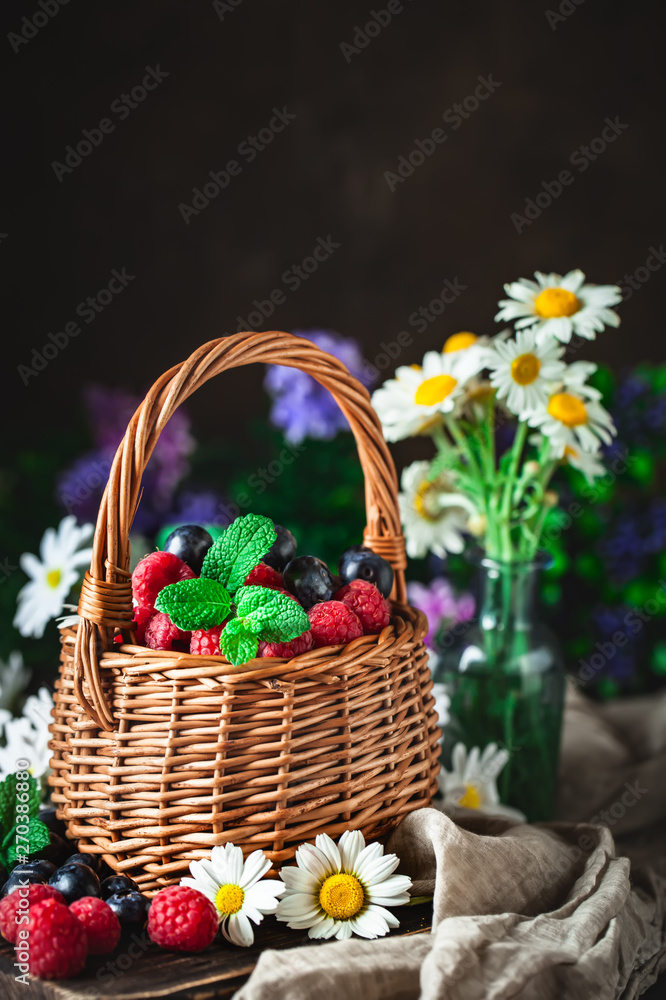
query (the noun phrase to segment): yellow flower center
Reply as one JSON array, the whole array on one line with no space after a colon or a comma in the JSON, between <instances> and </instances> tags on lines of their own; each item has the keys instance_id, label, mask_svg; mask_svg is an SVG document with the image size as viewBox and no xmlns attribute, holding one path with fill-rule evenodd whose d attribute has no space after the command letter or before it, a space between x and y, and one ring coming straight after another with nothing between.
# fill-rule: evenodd
<instances>
[{"instance_id":1,"label":"yellow flower center","mask_svg":"<svg viewBox=\"0 0 666 1000\"><path fill-rule=\"evenodd\" d=\"M360 882L355 876L344 873L330 875L322 884L319 894L320 905L327 915L337 920L349 919L357 914L363 906L365 901L365 892Z\"/></svg>"},{"instance_id":2,"label":"yellow flower center","mask_svg":"<svg viewBox=\"0 0 666 1000\"><path fill-rule=\"evenodd\" d=\"M457 379L447 374L443 374L431 378L424 381L418 388L415 395L415 403L419 405L430 406L441 402L452 393L458 383Z\"/></svg>"},{"instance_id":3,"label":"yellow flower center","mask_svg":"<svg viewBox=\"0 0 666 1000\"><path fill-rule=\"evenodd\" d=\"M470 784L465 787L465 792L459 801L459 805L471 809L479 809L481 804L481 796L476 786Z\"/></svg>"},{"instance_id":4,"label":"yellow flower center","mask_svg":"<svg viewBox=\"0 0 666 1000\"><path fill-rule=\"evenodd\" d=\"M573 315L581 309L581 303L574 293L562 288L554 287L545 289L537 296L534 304L536 313L543 318L554 318Z\"/></svg>"},{"instance_id":5,"label":"yellow flower center","mask_svg":"<svg viewBox=\"0 0 666 1000\"><path fill-rule=\"evenodd\" d=\"M432 501L437 496L433 497L434 488L434 484L426 480L424 480L417 489L414 499L414 507L418 514L428 521L437 521L440 512L436 502L433 510Z\"/></svg>"},{"instance_id":6,"label":"yellow flower center","mask_svg":"<svg viewBox=\"0 0 666 1000\"><path fill-rule=\"evenodd\" d=\"M548 412L552 417L570 428L586 424L588 420L587 410L584 403L576 397L565 392L555 394L551 397L547 408Z\"/></svg>"},{"instance_id":7,"label":"yellow flower center","mask_svg":"<svg viewBox=\"0 0 666 1000\"><path fill-rule=\"evenodd\" d=\"M473 332L463 331L452 335L446 340L443 349L443 353L451 353L466 349L476 343L478 339Z\"/></svg>"},{"instance_id":8,"label":"yellow flower center","mask_svg":"<svg viewBox=\"0 0 666 1000\"><path fill-rule=\"evenodd\" d=\"M47 583L51 588L56 589L60 583L62 576L61 572L58 568L47 573L46 579Z\"/></svg>"},{"instance_id":9,"label":"yellow flower center","mask_svg":"<svg viewBox=\"0 0 666 1000\"><path fill-rule=\"evenodd\" d=\"M519 385L524 386L532 384L538 377L541 367L541 362L533 353L526 353L518 356L512 361L511 368L511 375L513 380Z\"/></svg>"},{"instance_id":10,"label":"yellow flower center","mask_svg":"<svg viewBox=\"0 0 666 1000\"><path fill-rule=\"evenodd\" d=\"M226 915L237 913L242 907L244 900L244 892L238 885L232 884L227 884L220 887L216 895L215 902L216 907L219 912Z\"/></svg>"}]
</instances>

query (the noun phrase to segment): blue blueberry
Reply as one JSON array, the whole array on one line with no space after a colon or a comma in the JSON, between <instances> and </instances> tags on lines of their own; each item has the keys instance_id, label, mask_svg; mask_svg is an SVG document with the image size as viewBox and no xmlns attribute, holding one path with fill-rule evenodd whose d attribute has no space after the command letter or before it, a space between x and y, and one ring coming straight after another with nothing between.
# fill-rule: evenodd
<instances>
[{"instance_id":1,"label":"blue blueberry","mask_svg":"<svg viewBox=\"0 0 666 1000\"><path fill-rule=\"evenodd\" d=\"M283 578L286 588L295 595L305 609L310 609L315 603L330 601L335 591L335 580L326 564L321 560L313 556L304 555L292 559L284 569Z\"/></svg>"},{"instance_id":2,"label":"blue blueberry","mask_svg":"<svg viewBox=\"0 0 666 1000\"><path fill-rule=\"evenodd\" d=\"M87 853L77 853L67 858L63 863L64 865L75 864L79 864L87 866L93 870L97 874L99 874L101 868L102 860L100 856Z\"/></svg>"},{"instance_id":3,"label":"blue blueberry","mask_svg":"<svg viewBox=\"0 0 666 1000\"><path fill-rule=\"evenodd\" d=\"M106 903L116 914L124 930L141 930L146 923L150 906L150 900L138 891L117 892L107 897Z\"/></svg>"},{"instance_id":4,"label":"blue blueberry","mask_svg":"<svg viewBox=\"0 0 666 1000\"><path fill-rule=\"evenodd\" d=\"M391 565L384 559L368 548L361 545L355 545L344 551L339 560L338 569L340 576L345 584L349 583L356 578L375 584L384 597L388 597L393 587L394 574Z\"/></svg>"},{"instance_id":5,"label":"blue blueberry","mask_svg":"<svg viewBox=\"0 0 666 1000\"><path fill-rule=\"evenodd\" d=\"M49 880L49 884L58 890L63 896L68 905L77 899L87 896L100 897L101 892L100 881L94 870L85 864L75 863L70 863L59 867Z\"/></svg>"},{"instance_id":6,"label":"blue blueberry","mask_svg":"<svg viewBox=\"0 0 666 1000\"><path fill-rule=\"evenodd\" d=\"M116 894L121 894L129 892L141 892L137 883L129 877L120 875L114 875L102 880L101 887L102 899L106 900L109 897Z\"/></svg>"},{"instance_id":7,"label":"blue blueberry","mask_svg":"<svg viewBox=\"0 0 666 1000\"><path fill-rule=\"evenodd\" d=\"M280 571L295 557L297 549L297 542L295 537L291 531L279 524L274 524L277 537L267 554L262 558L262 562Z\"/></svg>"},{"instance_id":8,"label":"blue blueberry","mask_svg":"<svg viewBox=\"0 0 666 1000\"><path fill-rule=\"evenodd\" d=\"M175 529L166 539L164 550L174 554L184 561L198 576L201 572L202 565L206 554L213 543L212 537L206 529L197 525L184 525Z\"/></svg>"}]
</instances>

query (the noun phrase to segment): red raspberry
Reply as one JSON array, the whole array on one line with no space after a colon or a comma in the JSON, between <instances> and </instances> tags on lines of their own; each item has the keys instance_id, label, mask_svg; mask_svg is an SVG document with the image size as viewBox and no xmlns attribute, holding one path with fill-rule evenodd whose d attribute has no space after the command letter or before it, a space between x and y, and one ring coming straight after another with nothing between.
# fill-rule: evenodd
<instances>
[{"instance_id":1,"label":"red raspberry","mask_svg":"<svg viewBox=\"0 0 666 1000\"><path fill-rule=\"evenodd\" d=\"M78 899L70 904L70 912L74 913L85 929L87 937L89 954L96 955L111 953L118 944L121 934L121 926L117 916L107 903L97 897L87 896Z\"/></svg>"},{"instance_id":2,"label":"red raspberry","mask_svg":"<svg viewBox=\"0 0 666 1000\"><path fill-rule=\"evenodd\" d=\"M279 643L259 642L258 657L277 657L292 658L313 648L314 641L312 632L309 630L289 642Z\"/></svg>"},{"instance_id":3,"label":"red raspberry","mask_svg":"<svg viewBox=\"0 0 666 1000\"><path fill-rule=\"evenodd\" d=\"M136 567L132 575L132 591L135 604L142 609L147 609L152 613L155 609L155 601L160 591L167 585L183 580L196 577L191 568L173 553L156 551L143 558Z\"/></svg>"},{"instance_id":4,"label":"red raspberry","mask_svg":"<svg viewBox=\"0 0 666 1000\"><path fill-rule=\"evenodd\" d=\"M342 602L357 615L361 623L364 634L377 634L390 623L390 605L373 583L360 579L356 579L342 587L334 596L334 600Z\"/></svg>"},{"instance_id":5,"label":"red raspberry","mask_svg":"<svg viewBox=\"0 0 666 1000\"><path fill-rule=\"evenodd\" d=\"M49 898L32 907L29 921L25 928L27 934L25 939L29 945L27 962L30 973L44 979L54 979L67 978L77 974L83 969L88 951L86 930L73 912L53 898ZM21 963L21 937L19 936L16 960ZM20 927L18 932L23 934L24 928Z\"/></svg>"},{"instance_id":6,"label":"red raspberry","mask_svg":"<svg viewBox=\"0 0 666 1000\"><path fill-rule=\"evenodd\" d=\"M150 618L146 627L144 642L147 647L156 650L173 650L175 644L184 643L189 647L190 633L181 630L173 624L167 614L160 612L155 612Z\"/></svg>"},{"instance_id":7,"label":"red raspberry","mask_svg":"<svg viewBox=\"0 0 666 1000\"><path fill-rule=\"evenodd\" d=\"M202 950L210 945L216 936L218 928L218 914L214 905L202 892L186 886L176 885L160 890L153 899L149 912L147 928L150 939L162 947L174 950L192 952Z\"/></svg>"},{"instance_id":8,"label":"red raspberry","mask_svg":"<svg viewBox=\"0 0 666 1000\"><path fill-rule=\"evenodd\" d=\"M29 914L32 907L46 899L53 898L58 902L64 904L65 900L61 893L52 886L38 883L29 885L26 892L25 888L20 888L4 898L0 901L0 934L11 943L16 943L19 927L26 924L26 920L21 920L21 925L16 922L25 913Z\"/></svg>"},{"instance_id":9,"label":"red raspberry","mask_svg":"<svg viewBox=\"0 0 666 1000\"><path fill-rule=\"evenodd\" d=\"M142 645L145 643L145 636L146 628L150 618L154 612L154 608L134 606L134 620L136 624L136 632L137 642Z\"/></svg>"},{"instance_id":10,"label":"red raspberry","mask_svg":"<svg viewBox=\"0 0 666 1000\"><path fill-rule=\"evenodd\" d=\"M272 567L260 562L250 573L245 580L245 585L259 585L278 590L283 590L284 584L282 574Z\"/></svg>"},{"instance_id":11,"label":"red raspberry","mask_svg":"<svg viewBox=\"0 0 666 1000\"><path fill-rule=\"evenodd\" d=\"M315 604L308 612L314 644L315 648L333 645L346 644L359 637L363 634L363 628L355 613L338 600L333 600Z\"/></svg>"},{"instance_id":12,"label":"red raspberry","mask_svg":"<svg viewBox=\"0 0 666 1000\"><path fill-rule=\"evenodd\" d=\"M222 656L220 645L220 636L224 627L224 623L207 630L196 630L191 633L190 646L190 653L197 655Z\"/></svg>"}]
</instances>

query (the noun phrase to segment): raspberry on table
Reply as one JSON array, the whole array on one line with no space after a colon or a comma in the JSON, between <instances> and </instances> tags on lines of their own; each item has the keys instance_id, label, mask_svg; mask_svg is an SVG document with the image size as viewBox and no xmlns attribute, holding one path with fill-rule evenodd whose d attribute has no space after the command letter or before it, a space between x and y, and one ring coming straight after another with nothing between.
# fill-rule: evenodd
<instances>
[{"instance_id":1,"label":"raspberry on table","mask_svg":"<svg viewBox=\"0 0 666 1000\"><path fill-rule=\"evenodd\" d=\"M218 928L218 913L212 902L201 892L187 886L176 885L160 890L153 899L149 912L147 930L151 940L162 947L173 950L192 952L202 950L210 945L216 936Z\"/></svg>"},{"instance_id":2,"label":"raspberry on table","mask_svg":"<svg viewBox=\"0 0 666 1000\"><path fill-rule=\"evenodd\" d=\"M83 925L69 908L54 898L50 898L38 903L31 909L30 918L25 928L29 945L27 962L30 973L44 979L59 979L76 975L82 970L88 953L87 936ZM16 961L21 961L21 937L19 933Z\"/></svg>"},{"instance_id":3,"label":"raspberry on table","mask_svg":"<svg viewBox=\"0 0 666 1000\"><path fill-rule=\"evenodd\" d=\"M254 567L245 580L245 585L260 585L271 589L284 590L284 584L282 575L279 571L272 567L261 562Z\"/></svg>"},{"instance_id":4,"label":"raspberry on table","mask_svg":"<svg viewBox=\"0 0 666 1000\"><path fill-rule=\"evenodd\" d=\"M149 648L157 650L174 650L174 644L181 643L190 644L190 633L181 630L173 624L167 614L160 612L154 612L148 622L145 631L144 643Z\"/></svg>"},{"instance_id":5,"label":"raspberry on table","mask_svg":"<svg viewBox=\"0 0 666 1000\"><path fill-rule=\"evenodd\" d=\"M220 645L220 636L225 624L224 623L207 630L196 630L192 631L190 641L190 653L195 655L222 656Z\"/></svg>"},{"instance_id":6,"label":"raspberry on table","mask_svg":"<svg viewBox=\"0 0 666 1000\"><path fill-rule=\"evenodd\" d=\"M355 613L361 622L364 634L377 634L390 623L390 605L374 584L360 579L356 579L341 588L334 596L335 600L343 603Z\"/></svg>"},{"instance_id":7,"label":"raspberry on table","mask_svg":"<svg viewBox=\"0 0 666 1000\"><path fill-rule=\"evenodd\" d=\"M308 611L314 647L318 648L331 645L346 644L363 635L363 627L355 613L343 603L337 600L332 600L316 604Z\"/></svg>"},{"instance_id":8,"label":"raspberry on table","mask_svg":"<svg viewBox=\"0 0 666 1000\"><path fill-rule=\"evenodd\" d=\"M309 630L288 642L278 643L272 643L263 641L259 643L258 654L259 657L275 657L292 658L305 652L313 648L314 642L312 632Z\"/></svg>"},{"instance_id":9,"label":"raspberry on table","mask_svg":"<svg viewBox=\"0 0 666 1000\"><path fill-rule=\"evenodd\" d=\"M135 605L142 609L147 609L152 613L155 609L155 601L160 591L167 585L183 580L194 578L196 573L181 559L171 552L156 551L149 554L138 563L132 575L132 592Z\"/></svg>"},{"instance_id":10,"label":"raspberry on table","mask_svg":"<svg viewBox=\"0 0 666 1000\"><path fill-rule=\"evenodd\" d=\"M106 902L96 897L82 897L70 904L70 911L74 913L85 929L88 943L88 952L93 955L108 954L112 952L118 944L121 934L121 926L117 916Z\"/></svg>"},{"instance_id":11,"label":"raspberry on table","mask_svg":"<svg viewBox=\"0 0 666 1000\"><path fill-rule=\"evenodd\" d=\"M61 893L53 887L47 884L35 883L25 887L21 887L0 901L0 934L11 943L16 943L18 930L21 925L17 923L17 917L22 917L25 912L29 915L32 908L38 903L50 898L54 899L61 904L65 904L65 900ZM23 919L20 924L25 925Z\"/></svg>"},{"instance_id":12,"label":"raspberry on table","mask_svg":"<svg viewBox=\"0 0 666 1000\"><path fill-rule=\"evenodd\" d=\"M151 617L155 613L153 608L135 606L133 610L133 617L136 624L135 630L136 634L137 642L142 645L145 643L145 634L147 625Z\"/></svg>"}]
</instances>

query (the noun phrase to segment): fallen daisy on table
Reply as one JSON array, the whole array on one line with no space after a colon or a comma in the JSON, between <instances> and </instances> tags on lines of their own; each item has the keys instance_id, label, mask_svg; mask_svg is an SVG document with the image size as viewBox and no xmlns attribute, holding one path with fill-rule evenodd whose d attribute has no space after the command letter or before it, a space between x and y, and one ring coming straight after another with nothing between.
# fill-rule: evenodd
<instances>
[{"instance_id":1,"label":"fallen daisy on table","mask_svg":"<svg viewBox=\"0 0 666 1000\"><path fill-rule=\"evenodd\" d=\"M445 804L452 804L490 814L502 815L524 822L525 817L523 813L501 803L496 782L499 775L509 760L508 750L498 748L497 743L489 743L481 753L477 746L468 751L463 743L457 743L452 750L452 768L450 772L442 768L438 778L439 786Z\"/></svg>"},{"instance_id":2,"label":"fallen daisy on table","mask_svg":"<svg viewBox=\"0 0 666 1000\"><path fill-rule=\"evenodd\" d=\"M254 851L244 862L241 848L230 844L212 848L210 861L204 860L190 862L191 878L182 878L180 884L198 890L209 898L217 909L223 935L231 942L239 946L248 947L254 943L254 934L250 921L258 925L262 922L264 915L276 913L277 898L284 892L284 885L276 880L262 879L272 864L261 850Z\"/></svg>"},{"instance_id":3,"label":"fallen daisy on table","mask_svg":"<svg viewBox=\"0 0 666 1000\"><path fill-rule=\"evenodd\" d=\"M316 846L304 844L295 853L296 866L283 867L280 875L286 887L285 896L278 902L276 917L293 929L307 929L309 938L320 939L336 938L343 940L355 934L363 938L374 939L399 926L399 920L385 907L406 904L410 899L411 878L393 873L399 864L399 858L393 854L385 855L383 846L377 842L367 845L360 831L345 831L337 844L324 833L316 837Z\"/></svg>"}]
</instances>

